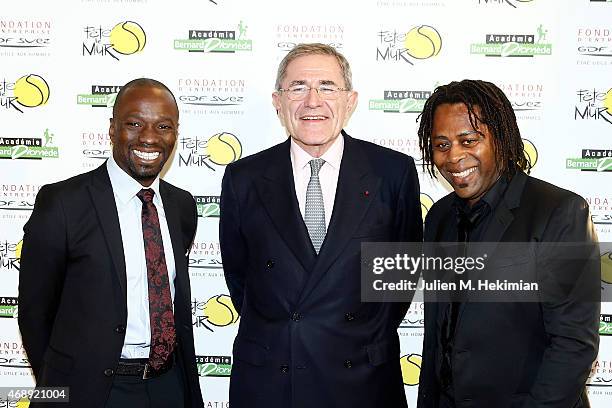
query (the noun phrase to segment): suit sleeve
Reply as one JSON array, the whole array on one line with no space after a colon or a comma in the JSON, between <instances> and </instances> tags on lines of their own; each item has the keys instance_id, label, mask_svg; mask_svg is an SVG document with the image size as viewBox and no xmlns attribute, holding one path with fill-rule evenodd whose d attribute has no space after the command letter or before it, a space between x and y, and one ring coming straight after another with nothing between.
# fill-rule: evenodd
<instances>
[{"instance_id":1,"label":"suit sleeve","mask_svg":"<svg viewBox=\"0 0 612 408\"><path fill-rule=\"evenodd\" d=\"M246 268L247 270L248 249L244 238L241 232L241 217L238 198L235 191L232 176L232 165L226 167L222 183L221 201L220 208L220 227L219 236L222 260L225 278L232 300L233 304L240 315L244 297Z\"/></svg>"},{"instance_id":2,"label":"suit sleeve","mask_svg":"<svg viewBox=\"0 0 612 408\"><path fill-rule=\"evenodd\" d=\"M543 269L550 273L555 283L567 283L571 280L574 285L572 292L565 297L541 303L545 329L550 342L544 353L541 366L527 402L526 407L572 407L578 401L583 390L592 364L597 355L599 343L598 327L599 323L600 303L591 300L599 294L600 265L597 239L586 202L578 197L572 197L555 211L542 238L548 242L584 242L591 250L578 265L574 262L569 263L549 258L545 254L542 260L538 259L538 269L543 262ZM587 293L591 299L586 300Z\"/></svg>"},{"instance_id":3,"label":"suit sleeve","mask_svg":"<svg viewBox=\"0 0 612 408\"><path fill-rule=\"evenodd\" d=\"M396 230L398 234L397 240L401 242L421 242L423 238L423 224L421 207L420 202L420 193L419 180L413 158L408 158L408 164L404 174L400 191L396 217Z\"/></svg>"},{"instance_id":4,"label":"suit sleeve","mask_svg":"<svg viewBox=\"0 0 612 408\"><path fill-rule=\"evenodd\" d=\"M197 206L194 197L188 192L188 199L189 207L192 213L191 220L191 224L190 233L191 237L190 244L187 249L190 250L195 240L197 230L198 220Z\"/></svg>"},{"instance_id":5,"label":"suit sleeve","mask_svg":"<svg viewBox=\"0 0 612 408\"><path fill-rule=\"evenodd\" d=\"M24 227L24 234L19 279L19 290L18 299L19 309L18 322L24 347L35 376L38 379L44 353L48 346L61 295L65 273L67 248L65 217L60 201L47 186L43 186L37 195L34 208L31 217Z\"/></svg>"},{"instance_id":6,"label":"suit sleeve","mask_svg":"<svg viewBox=\"0 0 612 408\"><path fill-rule=\"evenodd\" d=\"M423 229L422 214L420 202L420 192L419 181L414 161L411 157L407 157L407 165L402 180L396 210L394 231L396 231L396 242L422 242L423 236ZM394 316L399 327L411 303L407 302L396 305Z\"/></svg>"}]
</instances>

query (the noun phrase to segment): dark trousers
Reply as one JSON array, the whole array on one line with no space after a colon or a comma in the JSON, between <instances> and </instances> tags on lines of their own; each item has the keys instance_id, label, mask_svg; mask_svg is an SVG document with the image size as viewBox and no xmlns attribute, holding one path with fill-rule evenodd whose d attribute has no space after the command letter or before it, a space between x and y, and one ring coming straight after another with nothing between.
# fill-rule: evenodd
<instances>
[{"instance_id":1,"label":"dark trousers","mask_svg":"<svg viewBox=\"0 0 612 408\"><path fill-rule=\"evenodd\" d=\"M438 407L441 408L455 408L456 406L453 398L451 397L447 394L443 392L441 392L439 398L439 403Z\"/></svg>"},{"instance_id":2,"label":"dark trousers","mask_svg":"<svg viewBox=\"0 0 612 408\"><path fill-rule=\"evenodd\" d=\"M134 408L184 408L184 389L178 368L175 364L172 369L158 377L144 380L137 376L115 376L105 408L123 408L127 407Z\"/></svg>"}]
</instances>

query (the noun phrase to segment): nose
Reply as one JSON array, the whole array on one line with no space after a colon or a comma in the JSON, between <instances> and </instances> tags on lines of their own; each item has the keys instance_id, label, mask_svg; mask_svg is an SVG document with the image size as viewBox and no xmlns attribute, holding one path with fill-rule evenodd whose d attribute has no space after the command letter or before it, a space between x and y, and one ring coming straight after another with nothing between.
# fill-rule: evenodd
<instances>
[{"instance_id":1,"label":"nose","mask_svg":"<svg viewBox=\"0 0 612 408\"><path fill-rule=\"evenodd\" d=\"M305 106L312 107L317 107L321 105L322 101L317 88L310 88L310 89L304 101Z\"/></svg>"},{"instance_id":2,"label":"nose","mask_svg":"<svg viewBox=\"0 0 612 408\"><path fill-rule=\"evenodd\" d=\"M448 162L452 163L454 164L459 162L465 158L466 156L465 150L463 146L462 146L460 142L453 142L449 150L448 158Z\"/></svg>"},{"instance_id":3,"label":"nose","mask_svg":"<svg viewBox=\"0 0 612 408\"><path fill-rule=\"evenodd\" d=\"M157 142L158 136L157 130L155 124L146 124L139 133L139 139L140 143L151 145L155 144Z\"/></svg>"}]
</instances>

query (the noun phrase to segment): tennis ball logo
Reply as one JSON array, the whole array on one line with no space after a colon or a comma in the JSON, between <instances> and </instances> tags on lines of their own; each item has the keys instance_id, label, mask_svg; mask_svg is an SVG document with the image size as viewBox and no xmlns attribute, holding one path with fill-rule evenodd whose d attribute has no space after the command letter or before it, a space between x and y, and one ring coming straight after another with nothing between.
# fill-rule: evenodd
<instances>
[{"instance_id":1,"label":"tennis ball logo","mask_svg":"<svg viewBox=\"0 0 612 408\"><path fill-rule=\"evenodd\" d=\"M415 354L411 354L400 357L400 364L402 373L403 383L406 385L411 386L418 385L422 362L422 358L421 355Z\"/></svg>"},{"instance_id":2,"label":"tennis ball logo","mask_svg":"<svg viewBox=\"0 0 612 408\"><path fill-rule=\"evenodd\" d=\"M534 168L538 160L538 154L537 150L535 146L532 142L527 139L521 139L523 140L524 150L525 156L526 158L530 164L532 169Z\"/></svg>"},{"instance_id":3,"label":"tennis ball logo","mask_svg":"<svg viewBox=\"0 0 612 408\"><path fill-rule=\"evenodd\" d=\"M612 252L607 252L601 255L601 280L606 283L612 284Z\"/></svg>"},{"instance_id":4,"label":"tennis ball logo","mask_svg":"<svg viewBox=\"0 0 612 408\"><path fill-rule=\"evenodd\" d=\"M138 23L131 21L125 21L114 26L110 33L110 39L113 49L122 54L127 55L131 55L140 52L144 49L146 42L146 35L143 29Z\"/></svg>"},{"instance_id":5,"label":"tennis ball logo","mask_svg":"<svg viewBox=\"0 0 612 408\"><path fill-rule=\"evenodd\" d=\"M15 83L13 92L17 102L23 106L28 107L37 107L46 104L49 98L50 90L48 85L44 78L38 75L33 74L29 74L18 79Z\"/></svg>"},{"instance_id":6,"label":"tennis ball logo","mask_svg":"<svg viewBox=\"0 0 612 408\"><path fill-rule=\"evenodd\" d=\"M28 398L27 397L23 397L19 399L16 404L16 408L27 408L30 406L30 402Z\"/></svg>"},{"instance_id":7,"label":"tennis ball logo","mask_svg":"<svg viewBox=\"0 0 612 408\"><path fill-rule=\"evenodd\" d=\"M233 305L230 297L226 295L218 295L212 297L206 301L203 310L203 314L209 323L215 326L224 327L237 322L239 315Z\"/></svg>"},{"instance_id":8,"label":"tennis ball logo","mask_svg":"<svg viewBox=\"0 0 612 408\"><path fill-rule=\"evenodd\" d=\"M608 113L612 115L612 88L610 89L609 89L604 98L603 105L606 108L607 112Z\"/></svg>"},{"instance_id":9,"label":"tennis ball logo","mask_svg":"<svg viewBox=\"0 0 612 408\"><path fill-rule=\"evenodd\" d=\"M422 220L424 221L426 216L428 212L431 208L434 203L433 199L427 194L425 193L420 193L420 199L422 214Z\"/></svg>"},{"instance_id":10,"label":"tennis ball logo","mask_svg":"<svg viewBox=\"0 0 612 408\"><path fill-rule=\"evenodd\" d=\"M242 152L242 147L240 141L235 135L225 132L224 132L213 135L208 141L206 147L206 153L210 161L218 165L227 165L241 158Z\"/></svg>"},{"instance_id":11,"label":"tennis ball logo","mask_svg":"<svg viewBox=\"0 0 612 408\"><path fill-rule=\"evenodd\" d=\"M22 250L23 240L20 240L16 246L15 249L15 258L19 259L21 258L21 254Z\"/></svg>"},{"instance_id":12,"label":"tennis ball logo","mask_svg":"<svg viewBox=\"0 0 612 408\"><path fill-rule=\"evenodd\" d=\"M406 35L404 41L404 45L409 55L417 59L427 59L438 55L441 49L442 41L440 34L435 28L427 25L422 25L412 28Z\"/></svg>"}]
</instances>

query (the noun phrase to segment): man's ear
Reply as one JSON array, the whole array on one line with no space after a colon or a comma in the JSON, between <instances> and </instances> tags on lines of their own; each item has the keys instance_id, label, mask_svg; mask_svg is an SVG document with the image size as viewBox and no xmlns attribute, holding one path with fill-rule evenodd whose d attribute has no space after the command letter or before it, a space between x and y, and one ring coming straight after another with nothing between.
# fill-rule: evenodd
<instances>
[{"instance_id":1,"label":"man's ear","mask_svg":"<svg viewBox=\"0 0 612 408\"><path fill-rule=\"evenodd\" d=\"M111 145L114 141L115 132L114 125L114 120L115 119L111 118L109 120L109 131L108 131L110 139L111 139Z\"/></svg>"},{"instance_id":2,"label":"man's ear","mask_svg":"<svg viewBox=\"0 0 612 408\"><path fill-rule=\"evenodd\" d=\"M280 97L279 93L275 91L275 92L272 93L272 103L276 111L276 113L283 126L284 126L284 120L282 112L281 105Z\"/></svg>"},{"instance_id":3,"label":"man's ear","mask_svg":"<svg viewBox=\"0 0 612 408\"><path fill-rule=\"evenodd\" d=\"M354 112L357 106L358 100L358 93L355 91L351 91L350 96L349 94L346 109L346 117L343 126L347 125L348 121Z\"/></svg>"},{"instance_id":4,"label":"man's ear","mask_svg":"<svg viewBox=\"0 0 612 408\"><path fill-rule=\"evenodd\" d=\"M276 91L272 93L272 103L278 115L280 111L280 95Z\"/></svg>"}]
</instances>

